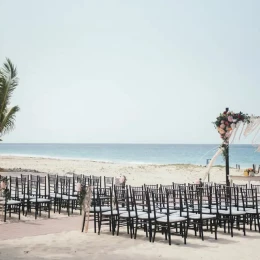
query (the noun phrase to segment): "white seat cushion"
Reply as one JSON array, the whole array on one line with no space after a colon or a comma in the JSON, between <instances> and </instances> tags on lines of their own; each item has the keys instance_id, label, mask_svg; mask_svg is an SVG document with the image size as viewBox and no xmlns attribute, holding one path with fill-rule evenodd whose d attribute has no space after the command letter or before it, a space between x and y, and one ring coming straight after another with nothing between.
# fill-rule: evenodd
<instances>
[{"instance_id":1,"label":"white seat cushion","mask_svg":"<svg viewBox=\"0 0 260 260\"><path fill-rule=\"evenodd\" d=\"M202 208L202 213L205 214L216 214L217 213L217 209L216 208L212 208L210 213L210 209L206 208L204 208L203 210Z\"/></svg>"},{"instance_id":2,"label":"white seat cushion","mask_svg":"<svg viewBox=\"0 0 260 260\"><path fill-rule=\"evenodd\" d=\"M129 217L129 213L127 212L121 212L123 213L119 215L124 218L128 218ZM134 211L130 211L130 217L132 218L136 217L136 212ZM145 212L137 211L137 213L138 217L143 214L148 214Z\"/></svg>"},{"instance_id":3,"label":"white seat cushion","mask_svg":"<svg viewBox=\"0 0 260 260\"><path fill-rule=\"evenodd\" d=\"M255 209L248 209L247 208L246 213L251 214L257 214L257 210ZM260 210L258 208L258 214L260 214Z\"/></svg>"},{"instance_id":4,"label":"white seat cushion","mask_svg":"<svg viewBox=\"0 0 260 260\"><path fill-rule=\"evenodd\" d=\"M53 193L50 193L50 197L55 198L56 197L57 198L61 198L61 194L55 193L57 194Z\"/></svg>"},{"instance_id":5,"label":"white seat cushion","mask_svg":"<svg viewBox=\"0 0 260 260\"><path fill-rule=\"evenodd\" d=\"M137 205L136 208L137 210L142 211L143 211L144 207L139 205Z\"/></svg>"},{"instance_id":6,"label":"white seat cushion","mask_svg":"<svg viewBox=\"0 0 260 260\"><path fill-rule=\"evenodd\" d=\"M62 199L65 200L77 200L78 198L74 196L70 196L70 197L66 195L62 195Z\"/></svg>"},{"instance_id":7,"label":"white seat cushion","mask_svg":"<svg viewBox=\"0 0 260 260\"><path fill-rule=\"evenodd\" d=\"M98 206L96 206L94 210L94 208L95 207L90 207L90 212L94 212L95 209L96 212L101 212L99 211L103 212L110 211L111 210L109 206L102 206L100 211L100 207Z\"/></svg>"},{"instance_id":8,"label":"white seat cushion","mask_svg":"<svg viewBox=\"0 0 260 260\"><path fill-rule=\"evenodd\" d=\"M173 216L169 216L169 222L173 223L174 222L179 222L186 221L187 219L183 217ZM155 219L159 222L167 222L168 220L167 221L167 216L162 217Z\"/></svg>"},{"instance_id":9,"label":"white seat cushion","mask_svg":"<svg viewBox=\"0 0 260 260\"><path fill-rule=\"evenodd\" d=\"M41 198L37 198L37 202L41 202L39 203L44 202L50 202L50 199ZM34 199L30 199L30 202L36 202L36 198L32 198Z\"/></svg>"},{"instance_id":10,"label":"white seat cushion","mask_svg":"<svg viewBox=\"0 0 260 260\"><path fill-rule=\"evenodd\" d=\"M202 219L211 219L216 218L216 215L206 214L202 214ZM200 219L200 214L195 214L197 215L191 215L190 218L191 219L195 220Z\"/></svg>"},{"instance_id":11,"label":"white seat cushion","mask_svg":"<svg viewBox=\"0 0 260 260\"><path fill-rule=\"evenodd\" d=\"M164 214L167 214L167 209L162 209L160 210L162 211L158 210L156 212ZM172 213L176 213L179 211L177 210L169 210L169 213L172 214Z\"/></svg>"},{"instance_id":12,"label":"white seat cushion","mask_svg":"<svg viewBox=\"0 0 260 260\"><path fill-rule=\"evenodd\" d=\"M245 213L247 212L243 211L232 210L231 213L231 215L242 215L247 214ZM229 215L230 214L230 210L219 210L219 214L225 215Z\"/></svg>"},{"instance_id":13,"label":"white seat cushion","mask_svg":"<svg viewBox=\"0 0 260 260\"><path fill-rule=\"evenodd\" d=\"M107 211L101 214L107 216L113 215L117 215L118 213L118 211L117 210L113 210L111 214L111 210Z\"/></svg>"},{"instance_id":14,"label":"white seat cushion","mask_svg":"<svg viewBox=\"0 0 260 260\"><path fill-rule=\"evenodd\" d=\"M17 205L22 203L20 201L12 200L8 200L6 203L3 199L3 201L0 201L0 204L3 205L7 204L8 205Z\"/></svg>"},{"instance_id":15,"label":"white seat cushion","mask_svg":"<svg viewBox=\"0 0 260 260\"><path fill-rule=\"evenodd\" d=\"M179 216L183 217L187 217L187 212L182 212L180 216L180 212L179 211L177 212L169 215L174 216L178 216L181 217ZM196 213L190 212L189 211L189 216L194 215L196 215Z\"/></svg>"},{"instance_id":16,"label":"white seat cushion","mask_svg":"<svg viewBox=\"0 0 260 260\"><path fill-rule=\"evenodd\" d=\"M149 217L148 213L144 213L146 214L143 214L137 217L140 219L148 219ZM164 214L156 213L156 218L164 217L166 215ZM150 219L155 219L155 215L154 212L151 212L150 215Z\"/></svg>"},{"instance_id":17,"label":"white seat cushion","mask_svg":"<svg viewBox=\"0 0 260 260\"><path fill-rule=\"evenodd\" d=\"M118 207L119 212L124 212L128 210L124 207L120 207L119 209Z\"/></svg>"}]
</instances>

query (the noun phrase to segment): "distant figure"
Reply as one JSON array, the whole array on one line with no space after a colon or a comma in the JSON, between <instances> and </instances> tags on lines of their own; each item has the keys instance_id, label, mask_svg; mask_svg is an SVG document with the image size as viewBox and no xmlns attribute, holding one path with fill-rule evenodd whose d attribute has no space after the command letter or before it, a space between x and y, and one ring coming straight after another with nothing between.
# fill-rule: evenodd
<instances>
[{"instance_id":1,"label":"distant figure","mask_svg":"<svg viewBox=\"0 0 260 260\"><path fill-rule=\"evenodd\" d=\"M195 184L199 184L201 187L203 183L201 178L195 182Z\"/></svg>"}]
</instances>

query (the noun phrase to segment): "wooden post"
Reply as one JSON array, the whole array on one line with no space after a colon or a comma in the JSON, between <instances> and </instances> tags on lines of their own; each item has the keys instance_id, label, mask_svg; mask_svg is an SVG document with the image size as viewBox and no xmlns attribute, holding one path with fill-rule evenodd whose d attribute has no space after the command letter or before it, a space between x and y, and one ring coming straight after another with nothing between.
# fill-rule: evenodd
<instances>
[{"instance_id":1,"label":"wooden post","mask_svg":"<svg viewBox=\"0 0 260 260\"><path fill-rule=\"evenodd\" d=\"M226 160L226 185L229 186L230 186L229 175L229 142L227 142L225 147L226 157L225 156ZM226 108L226 112L230 111L229 110L229 108Z\"/></svg>"},{"instance_id":2,"label":"wooden post","mask_svg":"<svg viewBox=\"0 0 260 260\"><path fill-rule=\"evenodd\" d=\"M229 186L230 186L229 175L229 143L227 143L225 150L226 148L226 185Z\"/></svg>"}]
</instances>

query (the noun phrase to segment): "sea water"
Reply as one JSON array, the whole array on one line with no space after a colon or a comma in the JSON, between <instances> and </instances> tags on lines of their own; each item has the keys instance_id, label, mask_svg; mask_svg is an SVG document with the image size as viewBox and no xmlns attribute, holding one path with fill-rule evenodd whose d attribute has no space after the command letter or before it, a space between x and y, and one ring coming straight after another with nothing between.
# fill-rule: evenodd
<instances>
[{"instance_id":1,"label":"sea water","mask_svg":"<svg viewBox=\"0 0 260 260\"><path fill-rule=\"evenodd\" d=\"M24 156L53 158L76 159L80 159L120 163L151 164L187 164L206 165L207 159L211 159L217 150L219 146L218 144L55 144L14 144L0 143L0 155ZM260 163L260 153L256 152L256 148L249 145L230 145L230 166L235 167L238 163L241 167L252 167L252 163L258 166ZM219 156L214 165L224 165L225 163L223 157Z\"/></svg>"}]
</instances>

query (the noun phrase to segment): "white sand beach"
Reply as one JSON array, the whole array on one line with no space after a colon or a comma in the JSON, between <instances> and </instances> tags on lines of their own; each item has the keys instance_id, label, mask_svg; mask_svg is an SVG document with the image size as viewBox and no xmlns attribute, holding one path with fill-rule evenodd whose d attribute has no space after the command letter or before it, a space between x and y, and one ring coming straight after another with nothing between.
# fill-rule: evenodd
<instances>
[{"instance_id":1,"label":"white sand beach","mask_svg":"<svg viewBox=\"0 0 260 260\"><path fill-rule=\"evenodd\" d=\"M127 184L131 185L156 184L167 184L172 182L181 183L193 183L199 179L204 177L206 167L202 166L178 164L166 165L136 164L124 164L103 162L83 160L56 159L46 158L24 157L8 156L0 156L0 167L6 169L35 170L44 173L48 173L64 175L64 174L73 172L79 174L102 176L117 177L121 175L125 175L127 179ZM210 181L215 182L225 182L225 167L213 167L210 172ZM241 174L243 170L241 169L240 173L235 169L230 169L230 174Z\"/></svg>"},{"instance_id":2,"label":"white sand beach","mask_svg":"<svg viewBox=\"0 0 260 260\"><path fill-rule=\"evenodd\" d=\"M43 216L35 221L33 216L22 217L22 221L12 224L12 220L7 222L8 224L0 225L0 234L2 226L6 232L7 225L10 233L10 240L6 234L0 240L0 259L91 259L191 259L228 259L232 258L241 259L260 259L257 252L259 245L260 234L257 232L248 232L245 238L241 232L237 231L232 239L229 234L224 234L222 231L218 232L218 240L214 241L214 236L209 233L206 233L204 242L199 238L194 236L192 230L188 236L187 245L183 245L183 240L179 237L172 236L172 246L169 246L162 235L157 236L155 243L149 243L143 232L140 232L136 240L131 240L124 229L120 230L120 235L112 237L112 234L103 229L101 235L96 235L91 227L88 233L81 233L81 217L76 213L77 218L73 219L78 222L72 229L67 229L65 224L63 232L55 230L56 225L51 222L61 218L63 219L55 221L65 221L74 217L68 217L64 214L59 215L52 212L50 220ZM98 162L79 160L68 160L22 157L8 157L4 156L0 158L0 167L6 169L20 168L26 170L36 170L43 173L51 173L64 174L71 172L97 175L98 176L116 176L125 175L127 178L127 184L133 185L152 184L157 183L165 184L173 182L181 183L186 182L194 182L204 175L205 167L189 165L145 165L121 164ZM217 182L225 182L225 169L222 167L213 167L211 173L211 180ZM37 229L32 234L29 227L35 223L40 225L49 223L47 234L42 235L37 235ZM21 231L24 226L19 229L17 225L28 225L28 230L21 239ZM231 174L240 174L235 169L231 169ZM17 233L17 237L13 234Z\"/></svg>"},{"instance_id":3,"label":"white sand beach","mask_svg":"<svg viewBox=\"0 0 260 260\"><path fill-rule=\"evenodd\" d=\"M161 259L166 259L183 260L190 259L199 260L201 259L206 260L210 259L215 260L224 259L222 260L233 259L241 260L248 259L260 259L259 254L259 244L260 234L256 232L248 232L246 237L242 236L242 232L236 232L232 239L229 234L224 234L218 231L218 240L214 240L212 235L206 233L205 242L191 234L188 238L186 246L181 239L173 236L171 246L169 246L162 236L158 235L155 243L150 243L142 233L138 235L136 240L129 238L124 230L118 237L104 231L99 236L91 230L87 233L82 233L78 231L63 232L58 234L52 234L0 241L0 259L6 260L11 259L47 259L52 260L57 259L82 259L115 260L134 259L138 260ZM16 232L11 229L10 232Z\"/></svg>"}]
</instances>

